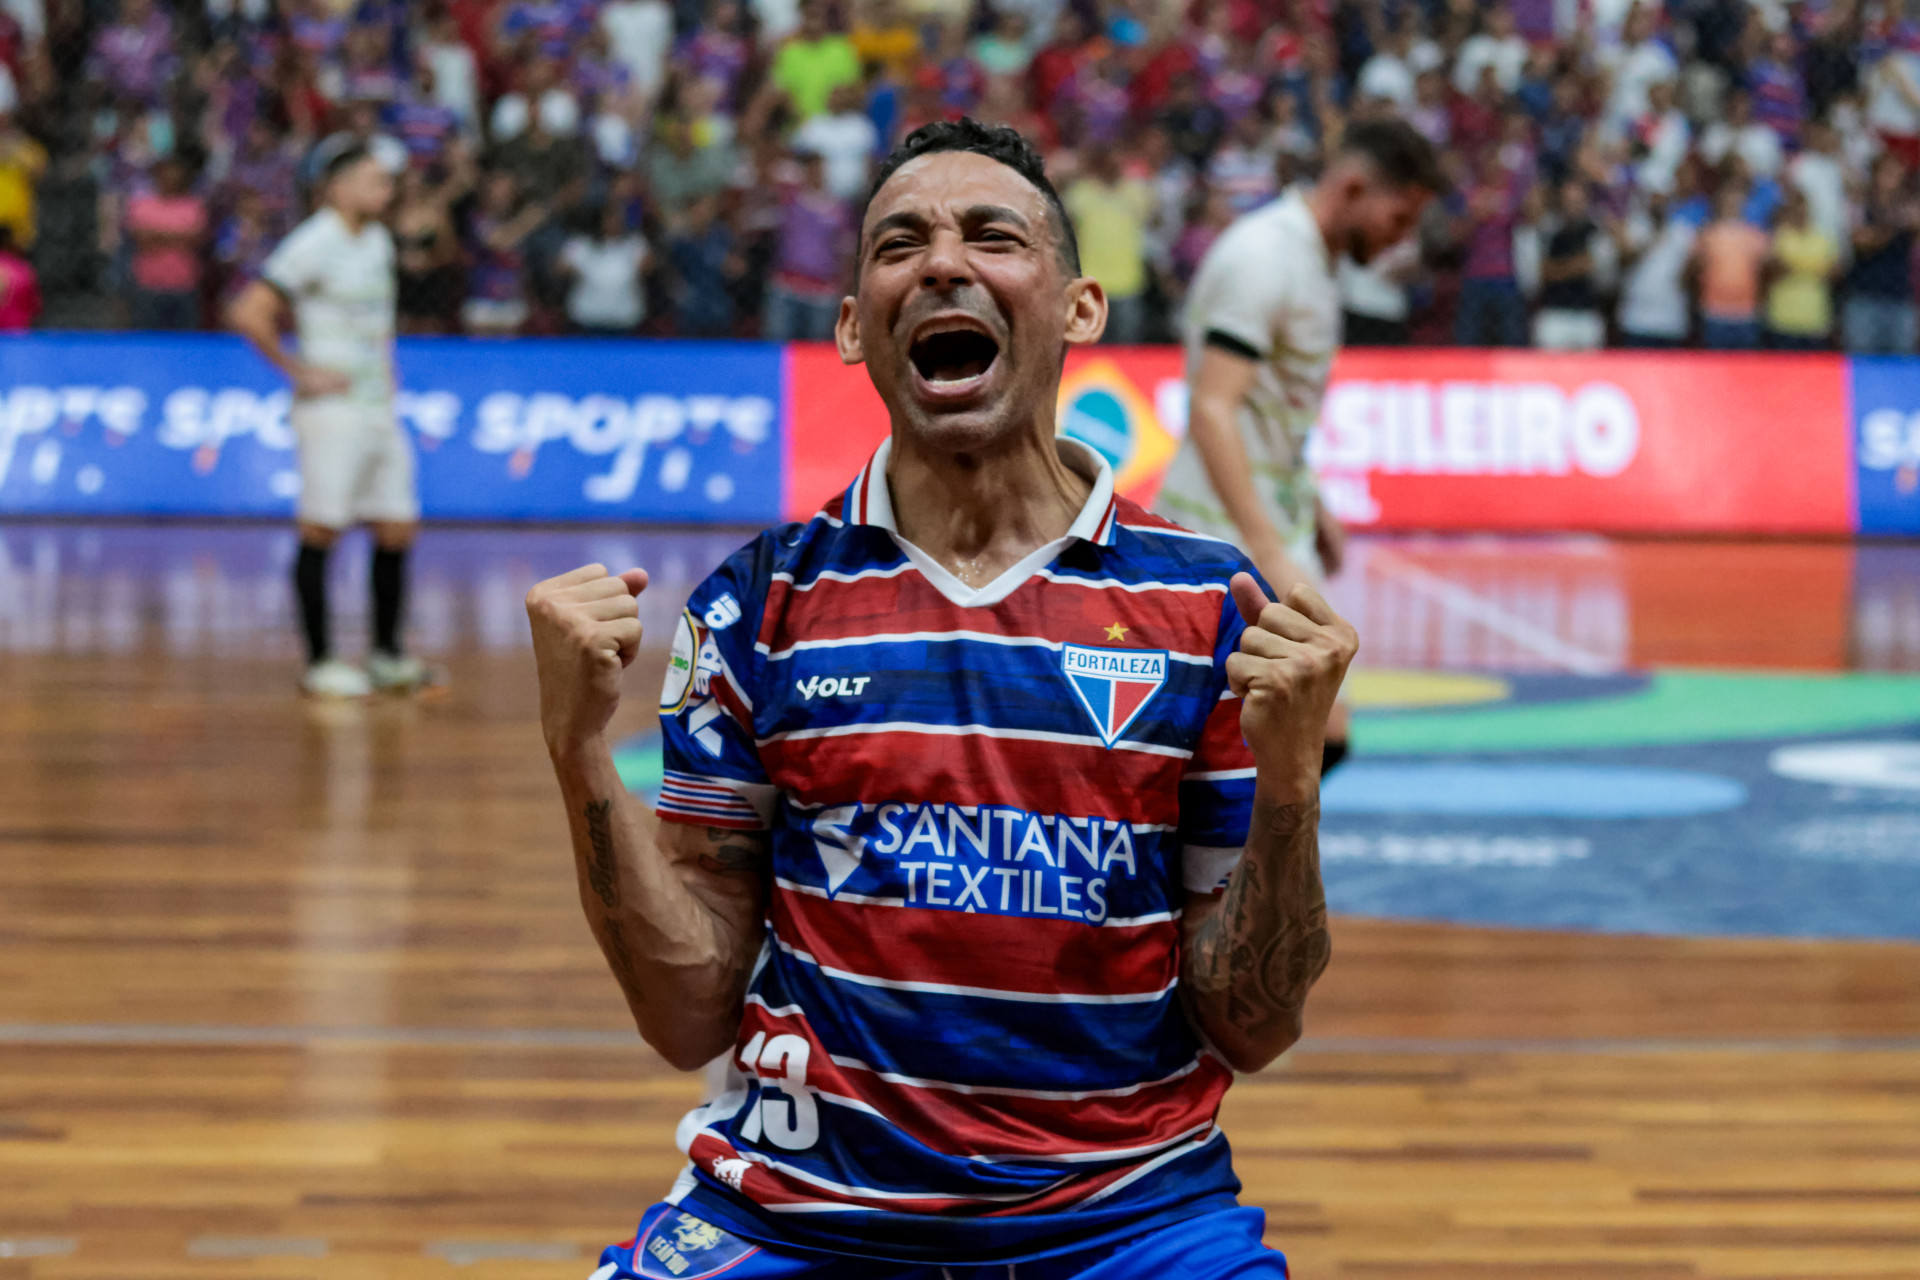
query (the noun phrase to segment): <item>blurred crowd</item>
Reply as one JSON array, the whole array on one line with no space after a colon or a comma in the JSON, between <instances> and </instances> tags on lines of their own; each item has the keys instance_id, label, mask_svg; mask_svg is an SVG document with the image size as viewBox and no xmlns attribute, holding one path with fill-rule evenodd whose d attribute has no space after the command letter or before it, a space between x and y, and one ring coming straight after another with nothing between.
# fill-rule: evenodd
<instances>
[{"instance_id":1,"label":"blurred crowd","mask_svg":"<svg viewBox=\"0 0 1920 1280\"><path fill-rule=\"evenodd\" d=\"M1016 127L1040 144L1077 228L1085 266L1113 300L1113 341L1176 339L1183 289L1222 227L1307 176L1349 119L1398 112L1441 147L1453 190L1430 207L1417 238L1373 262L1340 264L1349 342L1584 347L1619 345L1913 350L1920 152L1920 25L1883 0L1189 0L0 0L0 326L204 328L308 206L317 144L343 133L366 141L402 175L394 217L403 330L491 335L563 332L826 338L847 283L859 209L876 157L918 123L965 114Z\"/></svg>"}]
</instances>

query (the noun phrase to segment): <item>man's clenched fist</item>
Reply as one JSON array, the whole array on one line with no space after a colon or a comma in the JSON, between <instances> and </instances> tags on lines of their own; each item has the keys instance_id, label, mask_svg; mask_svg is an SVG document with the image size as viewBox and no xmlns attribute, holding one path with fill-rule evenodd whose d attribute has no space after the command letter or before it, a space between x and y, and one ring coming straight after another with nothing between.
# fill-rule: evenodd
<instances>
[{"instance_id":1,"label":"man's clenched fist","mask_svg":"<svg viewBox=\"0 0 1920 1280\"><path fill-rule=\"evenodd\" d=\"M540 686L542 727L550 751L558 753L584 746L602 734L618 705L622 672L638 653L642 635L637 599L649 581L645 570L633 569L614 576L597 563L536 584L526 597Z\"/></svg>"},{"instance_id":2,"label":"man's clenched fist","mask_svg":"<svg viewBox=\"0 0 1920 1280\"><path fill-rule=\"evenodd\" d=\"M1286 802L1317 794L1326 726L1346 671L1358 650L1358 634L1310 585L1294 585L1284 603L1271 603L1253 576L1240 572L1230 582L1234 600L1247 624L1238 651L1227 658L1227 674L1232 691L1243 698L1240 729L1256 759L1259 788Z\"/></svg>"}]
</instances>

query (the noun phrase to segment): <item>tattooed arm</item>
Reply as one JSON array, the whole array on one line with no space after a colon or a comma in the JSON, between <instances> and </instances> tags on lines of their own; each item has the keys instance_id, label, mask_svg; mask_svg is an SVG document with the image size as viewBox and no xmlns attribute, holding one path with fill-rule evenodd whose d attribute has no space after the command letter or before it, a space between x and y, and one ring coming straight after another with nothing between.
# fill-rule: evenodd
<instances>
[{"instance_id":1,"label":"tattooed arm","mask_svg":"<svg viewBox=\"0 0 1920 1280\"><path fill-rule=\"evenodd\" d=\"M765 834L663 821L650 835L641 805L621 786L609 752L602 746L581 754L554 752L554 762L568 810L581 902L596 939L622 989L642 1037L676 1067L693 1070L733 1045L738 1030L748 976L760 949L764 925L764 879L768 848Z\"/></svg>"},{"instance_id":2,"label":"tattooed arm","mask_svg":"<svg viewBox=\"0 0 1920 1280\"><path fill-rule=\"evenodd\" d=\"M1288 804L1259 799L1255 806L1245 853L1222 895L1189 895L1183 920L1185 948L1181 985L1189 1015L1237 1071L1258 1071L1301 1037L1306 996L1330 960L1330 938L1317 841L1318 799Z\"/></svg>"},{"instance_id":3,"label":"tattooed arm","mask_svg":"<svg viewBox=\"0 0 1920 1280\"><path fill-rule=\"evenodd\" d=\"M1251 576L1241 574L1233 582L1234 598L1250 624L1228 666L1229 685L1242 697L1241 729L1258 765L1255 800L1245 851L1222 896L1190 896L1184 918L1181 988L1190 1018L1237 1071L1258 1071L1301 1037L1305 999L1330 959L1330 938L1318 847L1320 761L1325 724L1358 642L1353 630L1309 587L1296 585L1284 604L1270 604Z\"/></svg>"},{"instance_id":4,"label":"tattooed arm","mask_svg":"<svg viewBox=\"0 0 1920 1280\"><path fill-rule=\"evenodd\" d=\"M539 675L542 727L568 814L580 894L590 926L619 982L643 1038L676 1067L691 1071L731 1046L738 1030L747 979L762 942L767 845L765 835L668 823L648 832L641 808L618 779L606 731L619 701L621 673L638 651L641 634L636 602L647 576L637 569L615 577L595 564L538 584L526 599Z\"/></svg>"}]
</instances>

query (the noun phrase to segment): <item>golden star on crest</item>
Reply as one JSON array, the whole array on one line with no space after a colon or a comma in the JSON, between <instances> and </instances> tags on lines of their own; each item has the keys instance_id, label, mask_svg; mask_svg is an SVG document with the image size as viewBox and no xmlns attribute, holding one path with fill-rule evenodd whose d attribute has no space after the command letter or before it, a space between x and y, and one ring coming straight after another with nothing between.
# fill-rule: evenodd
<instances>
[{"instance_id":1,"label":"golden star on crest","mask_svg":"<svg viewBox=\"0 0 1920 1280\"><path fill-rule=\"evenodd\" d=\"M1116 622L1105 629L1106 638L1110 640L1123 640L1128 628Z\"/></svg>"}]
</instances>

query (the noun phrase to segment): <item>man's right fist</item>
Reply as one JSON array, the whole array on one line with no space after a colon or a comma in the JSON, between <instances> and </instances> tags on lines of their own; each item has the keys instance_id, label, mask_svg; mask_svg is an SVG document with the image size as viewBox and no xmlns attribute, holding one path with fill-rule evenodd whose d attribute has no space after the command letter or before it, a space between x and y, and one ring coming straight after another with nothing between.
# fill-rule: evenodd
<instances>
[{"instance_id":1,"label":"man's right fist","mask_svg":"<svg viewBox=\"0 0 1920 1280\"><path fill-rule=\"evenodd\" d=\"M619 702L621 673L638 653L642 635L637 599L649 580L641 568L612 576L602 565L593 564L539 583L529 592L526 602L531 627L540 691L542 728L550 751L557 753L579 748L603 734Z\"/></svg>"}]
</instances>

